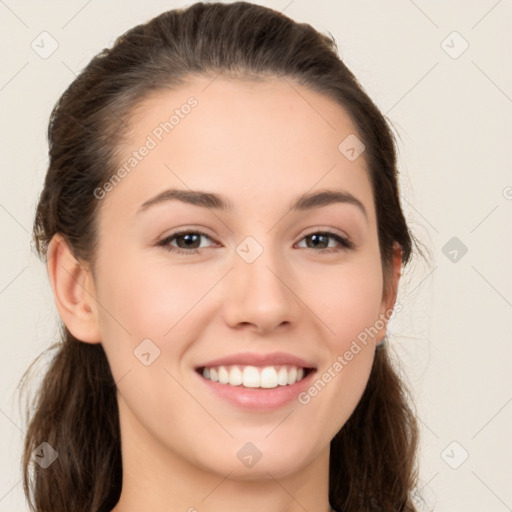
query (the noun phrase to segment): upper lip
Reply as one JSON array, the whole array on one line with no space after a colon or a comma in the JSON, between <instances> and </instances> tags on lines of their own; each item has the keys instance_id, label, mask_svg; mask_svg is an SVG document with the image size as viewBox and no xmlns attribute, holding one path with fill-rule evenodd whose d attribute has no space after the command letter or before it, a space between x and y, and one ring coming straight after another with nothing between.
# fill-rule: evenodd
<instances>
[{"instance_id":1,"label":"upper lip","mask_svg":"<svg viewBox=\"0 0 512 512\"><path fill-rule=\"evenodd\" d=\"M208 361L196 367L196 368L213 367L234 365L253 366L268 366L287 365L305 368L315 368L314 364L294 355L283 352L278 352L262 354L247 352L243 352Z\"/></svg>"}]
</instances>

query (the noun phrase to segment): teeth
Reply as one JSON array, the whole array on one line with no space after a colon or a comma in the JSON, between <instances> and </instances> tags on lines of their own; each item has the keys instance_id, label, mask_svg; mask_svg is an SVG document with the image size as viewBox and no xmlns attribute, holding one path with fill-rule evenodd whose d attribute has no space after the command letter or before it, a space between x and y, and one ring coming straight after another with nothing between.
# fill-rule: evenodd
<instances>
[{"instance_id":1,"label":"teeth","mask_svg":"<svg viewBox=\"0 0 512 512\"><path fill-rule=\"evenodd\" d=\"M237 386L242 384L243 382L243 375L241 370L237 367L233 367L229 372L229 384L233 386Z\"/></svg>"},{"instance_id":2,"label":"teeth","mask_svg":"<svg viewBox=\"0 0 512 512\"><path fill-rule=\"evenodd\" d=\"M221 366L218 370L219 383L224 384L230 383L229 382L229 374L225 367Z\"/></svg>"},{"instance_id":3,"label":"teeth","mask_svg":"<svg viewBox=\"0 0 512 512\"><path fill-rule=\"evenodd\" d=\"M260 387L267 388L272 388L277 387L278 383L277 382L277 373L274 367L265 367L262 371L260 375Z\"/></svg>"},{"instance_id":4,"label":"teeth","mask_svg":"<svg viewBox=\"0 0 512 512\"><path fill-rule=\"evenodd\" d=\"M282 367L277 374L277 385L279 385L283 386L288 384L288 372L286 369L286 367Z\"/></svg>"},{"instance_id":5,"label":"teeth","mask_svg":"<svg viewBox=\"0 0 512 512\"><path fill-rule=\"evenodd\" d=\"M246 366L243 371L243 380L242 385L245 387L260 387L260 375L258 370L256 367Z\"/></svg>"},{"instance_id":6,"label":"teeth","mask_svg":"<svg viewBox=\"0 0 512 512\"><path fill-rule=\"evenodd\" d=\"M277 367L271 366L264 367L246 366L235 366L222 366L209 368L205 367L202 373L203 377L212 381L233 386L241 386L251 388L274 388L280 386L291 385L302 380L305 374L304 369L293 366L281 366Z\"/></svg>"}]
</instances>

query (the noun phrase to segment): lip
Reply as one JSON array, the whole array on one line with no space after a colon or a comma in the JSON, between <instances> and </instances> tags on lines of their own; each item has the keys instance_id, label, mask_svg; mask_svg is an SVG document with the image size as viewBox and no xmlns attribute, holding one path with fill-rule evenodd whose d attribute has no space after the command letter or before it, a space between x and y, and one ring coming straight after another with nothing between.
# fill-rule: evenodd
<instances>
[{"instance_id":1,"label":"lip","mask_svg":"<svg viewBox=\"0 0 512 512\"><path fill-rule=\"evenodd\" d=\"M223 384L206 379L199 371L193 372L206 388L207 393L211 394L240 409L252 412L269 412L280 409L297 400L299 395L305 391L310 386L317 371L314 369L309 369L302 380L291 385L282 386L278 386L274 388L246 388L241 385L237 386L232 386L228 384Z\"/></svg>"},{"instance_id":2,"label":"lip","mask_svg":"<svg viewBox=\"0 0 512 512\"><path fill-rule=\"evenodd\" d=\"M198 378L206 387L207 392L211 393L232 405L245 410L263 412L277 410L297 400L298 395L310 386L317 369L313 363L297 356L283 352L260 354L252 352L244 352L208 361L196 366L194 372ZM231 366L229 365L252 366L260 367L288 365L306 369L306 374L302 380L291 385L279 386L272 388L248 388L241 386L233 386L212 381L202 376L202 369L206 367Z\"/></svg>"},{"instance_id":3,"label":"lip","mask_svg":"<svg viewBox=\"0 0 512 512\"><path fill-rule=\"evenodd\" d=\"M283 352L277 352L264 354L260 354L252 352L244 352L242 353L234 354L221 358L205 362L195 367L196 370L206 367L212 367L236 365L247 366L272 366L287 365L316 370L316 366L311 362L291 354Z\"/></svg>"}]
</instances>

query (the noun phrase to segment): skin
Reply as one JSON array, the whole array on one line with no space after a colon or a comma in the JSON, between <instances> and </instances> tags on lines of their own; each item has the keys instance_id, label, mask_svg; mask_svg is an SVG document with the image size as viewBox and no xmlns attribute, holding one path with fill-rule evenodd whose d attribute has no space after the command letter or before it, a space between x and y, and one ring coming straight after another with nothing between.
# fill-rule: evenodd
<instances>
[{"instance_id":1,"label":"skin","mask_svg":"<svg viewBox=\"0 0 512 512\"><path fill-rule=\"evenodd\" d=\"M328 492L329 443L354 410L367 383L377 343L384 337L386 326L305 406L295 400L278 410L267 412L242 410L207 392L192 368L202 362L239 352L271 353L281 350L315 362L320 376L349 348L355 337L393 308L400 271L400 250L395 250L391 292L385 297L373 196L363 155L351 162L337 149L341 141L356 131L345 111L330 99L286 80L267 79L263 81L202 77L176 89L155 93L138 106L130 122L133 130L120 152L123 163L170 114L194 95L199 104L100 202L98 250L93 274L87 262L76 260L62 236L56 235L49 247L48 270L59 314L75 337L88 343L102 343L117 384L122 441L123 490L115 512L184 510L206 512L233 510L278 512L329 511ZM169 187L220 193L234 205L232 211L221 211L170 200L136 213L141 204ZM363 203L367 217L353 204L337 203L305 211L290 211L289 205L301 194L322 189L346 190ZM178 254L156 244L181 228L204 232L199 253ZM146 367L132 353L147 337L160 349L160 356ZM235 248L249 235L264 249L251 265L238 255ZM248 468L237 459L237 451L250 440L263 455L256 465ZM331 237L316 249L307 235L327 231L350 238L356 246L348 250ZM336 252L320 252L327 245Z\"/></svg>"}]
</instances>

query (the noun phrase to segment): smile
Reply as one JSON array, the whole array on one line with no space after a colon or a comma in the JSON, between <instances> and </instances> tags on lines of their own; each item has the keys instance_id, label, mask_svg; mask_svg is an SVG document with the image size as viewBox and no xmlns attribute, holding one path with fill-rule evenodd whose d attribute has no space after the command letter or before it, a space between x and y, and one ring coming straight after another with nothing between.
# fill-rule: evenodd
<instances>
[{"instance_id":1,"label":"smile","mask_svg":"<svg viewBox=\"0 0 512 512\"><path fill-rule=\"evenodd\" d=\"M228 366L204 367L197 370L204 378L214 382L231 386L241 386L247 388L265 388L267 389L291 385L301 381L308 373L310 369L291 365L268 366L260 367L248 365L230 365Z\"/></svg>"}]
</instances>

